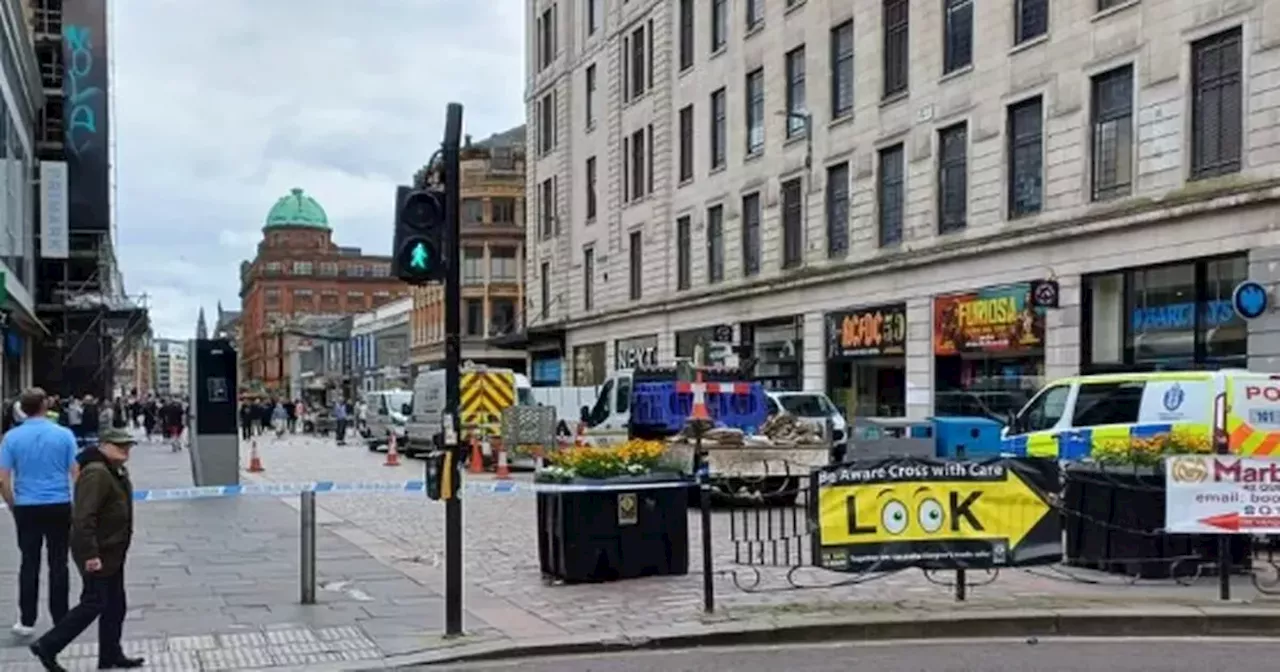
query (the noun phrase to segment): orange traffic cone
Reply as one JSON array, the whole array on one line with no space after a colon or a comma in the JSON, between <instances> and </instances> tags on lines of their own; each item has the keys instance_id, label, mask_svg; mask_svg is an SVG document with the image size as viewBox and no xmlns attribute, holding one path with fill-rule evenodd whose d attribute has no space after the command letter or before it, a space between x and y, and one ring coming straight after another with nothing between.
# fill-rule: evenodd
<instances>
[{"instance_id":1,"label":"orange traffic cone","mask_svg":"<svg viewBox=\"0 0 1280 672\"><path fill-rule=\"evenodd\" d=\"M265 471L258 452L257 443L255 439L251 444L250 461L247 472L256 473Z\"/></svg>"},{"instance_id":2,"label":"orange traffic cone","mask_svg":"<svg viewBox=\"0 0 1280 672\"><path fill-rule=\"evenodd\" d=\"M696 381L692 388L694 398L689 420L704 421L710 421L711 419L706 404L706 386L702 380L702 372L698 371L696 375Z\"/></svg>"},{"instance_id":3,"label":"orange traffic cone","mask_svg":"<svg viewBox=\"0 0 1280 672\"><path fill-rule=\"evenodd\" d=\"M481 474L484 472L483 455L480 444L477 438L473 435L471 438L471 455L469 469L469 473L476 474Z\"/></svg>"},{"instance_id":4,"label":"orange traffic cone","mask_svg":"<svg viewBox=\"0 0 1280 672\"><path fill-rule=\"evenodd\" d=\"M496 463L495 478L502 480L509 480L511 477L506 450L500 439L496 438L491 440L491 445L496 457Z\"/></svg>"},{"instance_id":5,"label":"orange traffic cone","mask_svg":"<svg viewBox=\"0 0 1280 672\"><path fill-rule=\"evenodd\" d=\"M389 439L388 444L388 449L386 459L383 465L389 467L400 466L400 460L397 448L396 436L392 434Z\"/></svg>"}]
</instances>

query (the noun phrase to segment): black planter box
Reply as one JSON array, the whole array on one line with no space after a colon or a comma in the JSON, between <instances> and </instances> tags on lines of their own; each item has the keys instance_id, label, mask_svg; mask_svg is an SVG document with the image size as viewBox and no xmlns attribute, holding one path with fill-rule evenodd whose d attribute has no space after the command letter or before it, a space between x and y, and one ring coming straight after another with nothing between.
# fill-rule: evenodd
<instances>
[{"instance_id":1,"label":"black planter box","mask_svg":"<svg viewBox=\"0 0 1280 672\"><path fill-rule=\"evenodd\" d=\"M624 477L599 481L577 480L564 486L599 486L603 489L559 492L540 491L536 493L540 565L543 575L569 582L600 582L648 576L688 574L688 508L690 481L666 474L647 477ZM631 490L628 485L642 486Z\"/></svg>"},{"instance_id":2,"label":"black planter box","mask_svg":"<svg viewBox=\"0 0 1280 672\"><path fill-rule=\"evenodd\" d=\"M1103 467L1077 464L1066 468L1063 505L1067 512L1064 522L1066 533L1065 564L1151 579L1217 574L1216 567L1207 566L1218 561L1217 535L1145 534L1141 532L1160 530L1165 526L1165 476L1163 470L1149 467ZM1229 546L1232 568L1236 571L1250 571L1252 563L1252 539L1247 535L1232 535Z\"/></svg>"}]
</instances>

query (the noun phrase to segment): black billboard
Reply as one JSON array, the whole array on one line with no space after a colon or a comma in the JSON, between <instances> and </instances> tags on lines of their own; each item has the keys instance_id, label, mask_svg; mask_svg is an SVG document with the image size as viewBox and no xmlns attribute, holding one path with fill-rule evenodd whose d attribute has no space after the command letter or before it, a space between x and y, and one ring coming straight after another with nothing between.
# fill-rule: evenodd
<instances>
[{"instance_id":1,"label":"black billboard","mask_svg":"<svg viewBox=\"0 0 1280 672\"><path fill-rule=\"evenodd\" d=\"M68 165L69 227L71 231L108 231L110 226L108 82L109 68L107 49L107 0L63 0L64 112L64 153Z\"/></svg>"}]
</instances>

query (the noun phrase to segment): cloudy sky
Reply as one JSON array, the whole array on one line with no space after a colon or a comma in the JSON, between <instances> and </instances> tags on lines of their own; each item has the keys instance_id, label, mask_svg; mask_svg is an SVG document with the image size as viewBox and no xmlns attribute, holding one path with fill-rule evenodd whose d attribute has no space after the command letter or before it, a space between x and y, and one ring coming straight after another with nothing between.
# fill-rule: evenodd
<instances>
[{"instance_id":1,"label":"cloudy sky","mask_svg":"<svg viewBox=\"0 0 1280 672\"><path fill-rule=\"evenodd\" d=\"M293 186L301 187L318 200L328 213L336 242L383 254L389 253L394 185L407 181L440 142L445 103L456 100L465 104L465 131L478 139L523 123L523 1L519 0L118 0L113 3L114 115L116 149L119 256L129 294L147 293L157 336L191 338L200 305L211 315L219 299L228 310L238 306L238 263L253 256L266 211Z\"/></svg>"}]
</instances>

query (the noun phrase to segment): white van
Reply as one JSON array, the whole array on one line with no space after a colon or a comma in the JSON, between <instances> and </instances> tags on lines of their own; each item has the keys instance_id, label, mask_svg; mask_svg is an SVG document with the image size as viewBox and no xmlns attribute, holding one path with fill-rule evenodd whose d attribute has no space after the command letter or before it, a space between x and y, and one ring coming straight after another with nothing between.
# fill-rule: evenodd
<instances>
[{"instance_id":1,"label":"white van","mask_svg":"<svg viewBox=\"0 0 1280 672\"><path fill-rule=\"evenodd\" d=\"M411 412L406 423L405 453L410 454L429 451L442 443L441 431L445 402L445 371L440 368L419 373L415 381L411 404ZM508 374L514 376L515 402L519 405L533 405L532 388L529 378L510 369L473 366L463 367L463 374L482 371L501 374ZM461 392L465 398L464 388Z\"/></svg>"},{"instance_id":2,"label":"white van","mask_svg":"<svg viewBox=\"0 0 1280 672\"><path fill-rule=\"evenodd\" d=\"M362 398L367 407L366 426L362 432L370 450L385 449L391 436L395 435L398 443L403 443L406 422L408 418L407 407L410 406L413 395L410 390L378 390L364 393Z\"/></svg>"}]
</instances>

